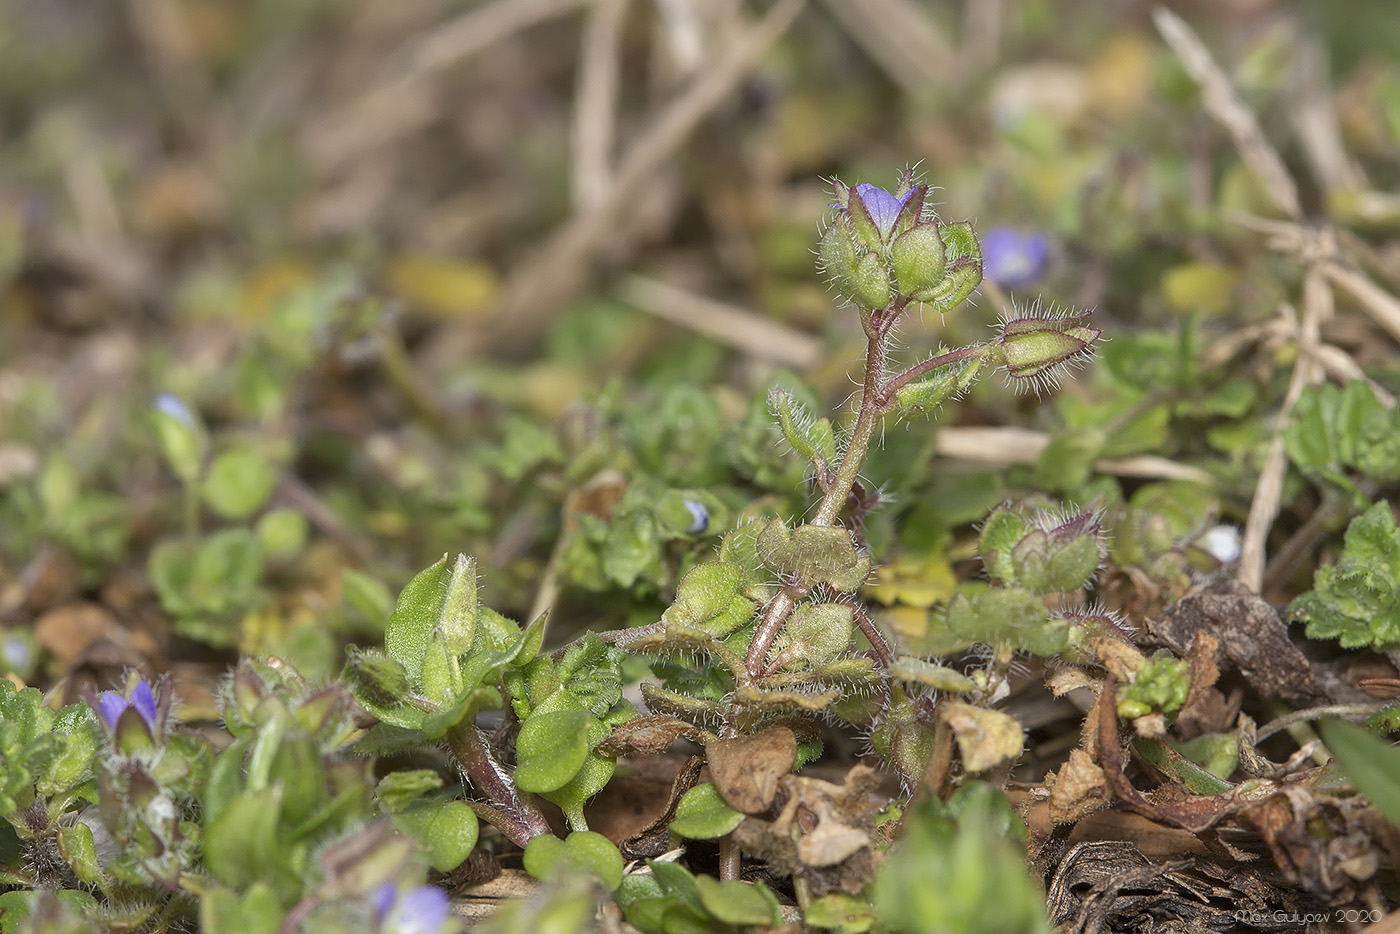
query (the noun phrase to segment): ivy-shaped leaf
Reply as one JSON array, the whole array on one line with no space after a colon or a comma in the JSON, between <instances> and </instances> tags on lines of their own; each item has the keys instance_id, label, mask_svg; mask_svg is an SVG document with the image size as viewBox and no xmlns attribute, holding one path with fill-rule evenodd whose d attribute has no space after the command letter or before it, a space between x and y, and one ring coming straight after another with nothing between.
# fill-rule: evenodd
<instances>
[{"instance_id":1,"label":"ivy-shaped leaf","mask_svg":"<svg viewBox=\"0 0 1400 934\"><path fill-rule=\"evenodd\" d=\"M1352 521L1345 535L1344 549L1335 566L1323 566L1315 574L1314 589L1294 599L1290 611L1307 622L1306 635L1314 639L1337 638L1344 649L1371 645L1383 648L1400 642L1400 536L1388 503L1382 500Z\"/></svg>"}]
</instances>

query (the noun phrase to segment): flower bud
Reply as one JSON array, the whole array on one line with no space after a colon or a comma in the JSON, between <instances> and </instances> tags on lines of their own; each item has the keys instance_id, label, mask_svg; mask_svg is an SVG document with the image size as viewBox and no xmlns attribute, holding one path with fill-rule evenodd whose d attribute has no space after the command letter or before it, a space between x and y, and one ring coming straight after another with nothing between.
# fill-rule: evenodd
<instances>
[{"instance_id":1,"label":"flower bud","mask_svg":"<svg viewBox=\"0 0 1400 934\"><path fill-rule=\"evenodd\" d=\"M193 483L198 479L208 448L208 437L204 426L184 402L176 396L166 393L157 397L152 410L152 418L162 452L174 473L185 483Z\"/></svg>"},{"instance_id":2,"label":"flower bud","mask_svg":"<svg viewBox=\"0 0 1400 934\"><path fill-rule=\"evenodd\" d=\"M945 259L945 249L936 221L916 225L896 237L891 246L890 264L896 286L901 295L911 296L930 290L944 281L946 264Z\"/></svg>"},{"instance_id":3,"label":"flower bud","mask_svg":"<svg viewBox=\"0 0 1400 934\"><path fill-rule=\"evenodd\" d=\"M1055 388L1065 368L1080 365L1094 353L1094 344L1103 332L1087 324L1091 312L1057 315L1053 311L1043 316L1037 306L1029 316L1004 318L1001 323L1001 334L995 345L1010 383L1016 387Z\"/></svg>"},{"instance_id":4,"label":"flower bud","mask_svg":"<svg viewBox=\"0 0 1400 934\"><path fill-rule=\"evenodd\" d=\"M1104 555L1100 512L1086 512L1066 516L1053 512L1042 512L1033 519L1034 527L1011 549L1010 562L1014 578L1020 585L1040 595L1071 592L1088 583L1098 569Z\"/></svg>"},{"instance_id":5,"label":"flower bud","mask_svg":"<svg viewBox=\"0 0 1400 934\"><path fill-rule=\"evenodd\" d=\"M890 295L889 275L877 253L858 249L849 215L842 215L833 220L822 237L819 248L819 268L828 276L836 292L843 298L866 310L882 309L889 303Z\"/></svg>"}]
</instances>

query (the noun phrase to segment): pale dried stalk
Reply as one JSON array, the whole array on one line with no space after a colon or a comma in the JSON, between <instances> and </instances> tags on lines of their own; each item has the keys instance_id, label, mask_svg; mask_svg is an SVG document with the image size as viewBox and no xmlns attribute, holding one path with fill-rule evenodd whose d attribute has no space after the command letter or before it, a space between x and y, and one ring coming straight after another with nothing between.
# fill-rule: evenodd
<instances>
[{"instance_id":1,"label":"pale dried stalk","mask_svg":"<svg viewBox=\"0 0 1400 934\"><path fill-rule=\"evenodd\" d=\"M1294 405L1305 387L1320 380L1321 367L1317 360L1321 323L1332 315L1333 297L1325 277L1323 264L1317 263L1308 269L1304 282L1302 316L1297 337L1303 351L1295 364L1277 421L1265 463L1256 486L1241 542L1238 577L1243 584L1257 593L1262 587L1266 563L1266 545L1268 532L1279 510L1287 461L1283 435Z\"/></svg>"},{"instance_id":2,"label":"pale dried stalk","mask_svg":"<svg viewBox=\"0 0 1400 934\"><path fill-rule=\"evenodd\" d=\"M1276 206L1290 218L1299 219L1303 215L1296 185L1277 152L1265 137L1254 114L1237 96L1229 80L1196 34L1184 21L1162 6L1153 10L1153 17L1159 31L1181 60L1184 67L1200 87L1205 108L1229 133L1241 158L1259 177Z\"/></svg>"},{"instance_id":3,"label":"pale dried stalk","mask_svg":"<svg viewBox=\"0 0 1400 934\"><path fill-rule=\"evenodd\" d=\"M850 36L892 80L907 92L916 92L932 84L948 82L956 78L957 55L953 47L925 10L907 0L825 0L825 7Z\"/></svg>"},{"instance_id":4,"label":"pale dried stalk","mask_svg":"<svg viewBox=\"0 0 1400 934\"><path fill-rule=\"evenodd\" d=\"M1352 296L1374 318L1378 324L1400 340L1400 299L1383 289L1358 269L1338 261L1326 264L1324 271L1330 281Z\"/></svg>"},{"instance_id":5,"label":"pale dried stalk","mask_svg":"<svg viewBox=\"0 0 1400 934\"><path fill-rule=\"evenodd\" d=\"M572 142L573 157L571 166L575 209L586 210L603 201L611 184L611 159L615 138L620 62L620 38L628 7L628 0L595 0L594 8L590 12L583 32L573 113Z\"/></svg>"},{"instance_id":6,"label":"pale dried stalk","mask_svg":"<svg viewBox=\"0 0 1400 934\"><path fill-rule=\"evenodd\" d=\"M556 306L583 282L591 258L605 242L625 238L621 220L627 208L660 168L677 153L704 118L725 99L773 42L782 35L805 5L805 0L779 0L773 7L680 95L620 158L608 195L590 209L574 213L543 245L513 271L506 285L497 318L498 328L493 338L507 345L518 345L534 338L545 325Z\"/></svg>"},{"instance_id":7,"label":"pale dried stalk","mask_svg":"<svg viewBox=\"0 0 1400 934\"><path fill-rule=\"evenodd\" d=\"M432 33L411 43L392 58L385 77L350 103L313 122L306 136L306 146L314 161L325 171L333 171L425 125L439 113L429 78L441 70L501 42L521 30L588 4L592 0L499 0L484 6L479 6L434 29Z\"/></svg>"},{"instance_id":8,"label":"pale dried stalk","mask_svg":"<svg viewBox=\"0 0 1400 934\"><path fill-rule=\"evenodd\" d=\"M669 322L711 337L754 358L799 369L812 367L821 361L823 354L821 340L742 308L698 295L657 280L633 274L624 280L619 290L620 297L631 305Z\"/></svg>"},{"instance_id":9,"label":"pale dried stalk","mask_svg":"<svg viewBox=\"0 0 1400 934\"><path fill-rule=\"evenodd\" d=\"M1016 427L948 427L938 429L935 439L935 451L941 456L966 462L1000 466L1034 463L1051 440L1049 435L1035 430ZM1095 470L1114 475L1158 479L1171 479L1213 484L1214 478L1206 470L1153 455L1141 455L1127 458L1101 458L1094 463Z\"/></svg>"}]
</instances>

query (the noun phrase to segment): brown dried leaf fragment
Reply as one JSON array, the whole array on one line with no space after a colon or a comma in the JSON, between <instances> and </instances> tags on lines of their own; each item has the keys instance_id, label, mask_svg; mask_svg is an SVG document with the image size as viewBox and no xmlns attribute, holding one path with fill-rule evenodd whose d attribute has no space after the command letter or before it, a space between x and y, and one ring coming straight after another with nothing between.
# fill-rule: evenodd
<instances>
[{"instance_id":1,"label":"brown dried leaf fragment","mask_svg":"<svg viewBox=\"0 0 1400 934\"><path fill-rule=\"evenodd\" d=\"M706 747L706 758L714 784L725 802L737 810L750 815L766 812L773 804L780 779L791 772L797 756L797 741L793 731L785 727L773 727L751 735L711 742Z\"/></svg>"},{"instance_id":2,"label":"brown dried leaf fragment","mask_svg":"<svg viewBox=\"0 0 1400 934\"><path fill-rule=\"evenodd\" d=\"M1019 757L1024 748L1024 733L1020 724L1016 719L1000 711L990 710L958 701L945 700L939 707L941 716L953 731L964 765L969 772L981 772Z\"/></svg>"},{"instance_id":3,"label":"brown dried leaf fragment","mask_svg":"<svg viewBox=\"0 0 1400 934\"><path fill-rule=\"evenodd\" d=\"M714 739L714 734L677 717L664 714L654 714L634 718L616 726L595 750L598 754L609 756L654 755L665 752L678 737L684 737L702 745Z\"/></svg>"},{"instance_id":4,"label":"brown dried leaf fragment","mask_svg":"<svg viewBox=\"0 0 1400 934\"><path fill-rule=\"evenodd\" d=\"M772 822L753 817L746 818L734 832L734 839L745 853L764 860L774 873L802 878L815 896L837 891L855 894L871 879L875 860L871 837L872 819L877 806L871 794L879 779L870 768L857 765L848 772L844 784L838 785L817 779L788 774L782 777L777 797L782 809Z\"/></svg>"},{"instance_id":5,"label":"brown dried leaf fragment","mask_svg":"<svg viewBox=\"0 0 1400 934\"><path fill-rule=\"evenodd\" d=\"M1073 823L1088 815L1106 807L1112 799L1111 786L1103 770L1081 749L1072 749L1068 760L1057 774L1047 775L1047 783L1050 787L1048 806L1049 817L1056 824Z\"/></svg>"},{"instance_id":6,"label":"brown dried leaf fragment","mask_svg":"<svg viewBox=\"0 0 1400 934\"><path fill-rule=\"evenodd\" d=\"M1148 621L1149 632L1179 656L1188 657L1199 630L1219 640L1220 650L1262 696L1282 699L1296 705L1309 707L1332 699L1317 678L1308 659L1288 638L1286 622L1276 608L1234 580L1207 585L1186 595L1159 620Z\"/></svg>"}]
</instances>

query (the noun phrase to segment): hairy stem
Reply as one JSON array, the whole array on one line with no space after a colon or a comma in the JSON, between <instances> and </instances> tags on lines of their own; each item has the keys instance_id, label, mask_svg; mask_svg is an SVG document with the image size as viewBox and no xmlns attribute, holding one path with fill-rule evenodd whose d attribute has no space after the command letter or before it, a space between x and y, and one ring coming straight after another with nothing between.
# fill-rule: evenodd
<instances>
[{"instance_id":1,"label":"hairy stem","mask_svg":"<svg viewBox=\"0 0 1400 934\"><path fill-rule=\"evenodd\" d=\"M471 719L466 719L447 732L445 739L472 785L488 797L503 819L496 825L511 841L523 847L533 837L551 832L546 820L537 808L521 795L510 780L492 752L480 731Z\"/></svg>"},{"instance_id":2,"label":"hairy stem","mask_svg":"<svg viewBox=\"0 0 1400 934\"><path fill-rule=\"evenodd\" d=\"M882 393L881 380L886 359L889 325L902 309L892 306L881 313L872 314L863 322L869 338L860 406L852 434L837 471L824 486L825 493L810 524L820 526L836 526L839 514L849 499L883 409L878 400ZM771 646L796 607L797 601L810 590L810 582L801 581L785 587L768 604L747 650L744 663L755 677L762 672Z\"/></svg>"},{"instance_id":3,"label":"hairy stem","mask_svg":"<svg viewBox=\"0 0 1400 934\"><path fill-rule=\"evenodd\" d=\"M877 403L882 409L890 404L898 390L912 381L937 368L966 360L985 352L986 345L979 344L961 348L932 357L908 369L894 377L879 390L876 397Z\"/></svg>"}]
</instances>

